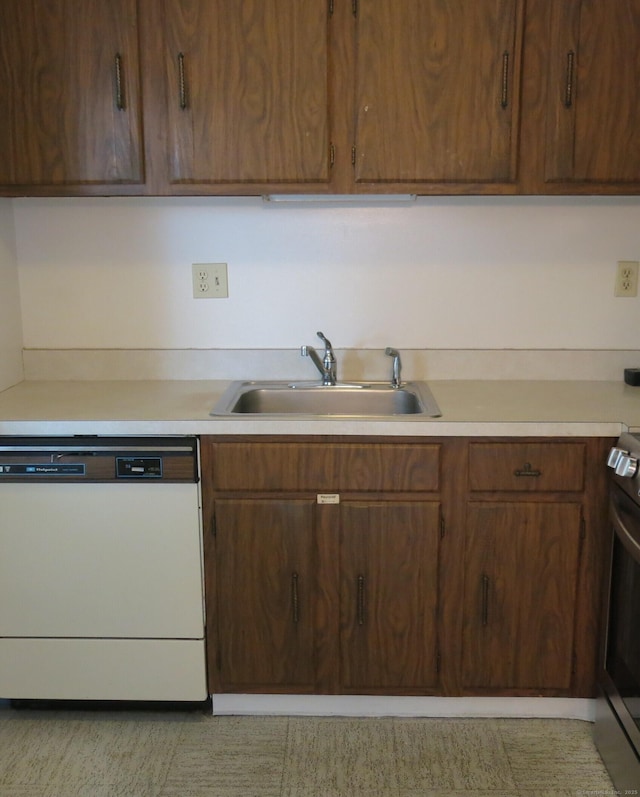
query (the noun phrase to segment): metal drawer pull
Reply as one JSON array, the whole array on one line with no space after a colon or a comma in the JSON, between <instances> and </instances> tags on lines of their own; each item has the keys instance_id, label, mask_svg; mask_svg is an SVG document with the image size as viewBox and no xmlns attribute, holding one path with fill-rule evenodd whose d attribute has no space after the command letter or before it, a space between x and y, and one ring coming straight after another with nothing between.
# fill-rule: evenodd
<instances>
[{"instance_id":1,"label":"metal drawer pull","mask_svg":"<svg viewBox=\"0 0 640 797\"><path fill-rule=\"evenodd\" d=\"M180 108L184 111L187 107L187 92L185 72L185 56L181 51L178 55L179 87L179 98Z\"/></svg>"},{"instance_id":2,"label":"metal drawer pull","mask_svg":"<svg viewBox=\"0 0 640 797\"><path fill-rule=\"evenodd\" d=\"M362 574L357 577L357 619L358 625L364 625L365 621L365 578Z\"/></svg>"},{"instance_id":3,"label":"metal drawer pull","mask_svg":"<svg viewBox=\"0 0 640 797\"><path fill-rule=\"evenodd\" d=\"M530 463L525 463L523 469L516 469L513 474L517 477L539 477L543 474L540 470L532 468Z\"/></svg>"},{"instance_id":4,"label":"metal drawer pull","mask_svg":"<svg viewBox=\"0 0 640 797\"><path fill-rule=\"evenodd\" d=\"M568 51L567 56L566 81L565 86L565 95L564 104L566 108L571 108L573 99L574 67L574 63L575 55L574 51Z\"/></svg>"},{"instance_id":5,"label":"metal drawer pull","mask_svg":"<svg viewBox=\"0 0 640 797\"><path fill-rule=\"evenodd\" d=\"M291 582L292 613L293 624L298 624L299 620L299 607L298 584L298 573L293 571Z\"/></svg>"},{"instance_id":6,"label":"metal drawer pull","mask_svg":"<svg viewBox=\"0 0 640 797\"><path fill-rule=\"evenodd\" d=\"M508 104L509 74L509 51L504 51L502 59L502 82L501 105L502 108L507 108Z\"/></svg>"},{"instance_id":7,"label":"metal drawer pull","mask_svg":"<svg viewBox=\"0 0 640 797\"><path fill-rule=\"evenodd\" d=\"M489 586L489 577L486 575L482 575L482 595L481 618L483 627L488 625L488 608Z\"/></svg>"},{"instance_id":8,"label":"metal drawer pull","mask_svg":"<svg viewBox=\"0 0 640 797\"><path fill-rule=\"evenodd\" d=\"M121 111L125 109L124 93L122 79L122 59L121 54L117 53L114 60L115 88L116 108Z\"/></svg>"}]
</instances>

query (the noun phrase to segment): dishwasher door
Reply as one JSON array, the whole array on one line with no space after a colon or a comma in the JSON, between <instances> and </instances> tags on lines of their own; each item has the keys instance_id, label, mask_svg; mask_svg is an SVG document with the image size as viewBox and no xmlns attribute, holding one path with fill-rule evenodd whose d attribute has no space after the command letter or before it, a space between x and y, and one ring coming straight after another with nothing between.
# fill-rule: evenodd
<instances>
[{"instance_id":1,"label":"dishwasher door","mask_svg":"<svg viewBox=\"0 0 640 797\"><path fill-rule=\"evenodd\" d=\"M57 637L182 638L203 637L200 543L197 484L54 484L0 484L0 636Z\"/></svg>"},{"instance_id":2,"label":"dishwasher door","mask_svg":"<svg viewBox=\"0 0 640 797\"><path fill-rule=\"evenodd\" d=\"M116 700L205 700L206 693L200 511L195 461L180 466L179 475L171 474L178 457L187 456L189 448L160 449L147 439L130 449L112 440L74 450L71 443L54 451L42 445L40 450L0 451L0 698Z\"/></svg>"}]
</instances>

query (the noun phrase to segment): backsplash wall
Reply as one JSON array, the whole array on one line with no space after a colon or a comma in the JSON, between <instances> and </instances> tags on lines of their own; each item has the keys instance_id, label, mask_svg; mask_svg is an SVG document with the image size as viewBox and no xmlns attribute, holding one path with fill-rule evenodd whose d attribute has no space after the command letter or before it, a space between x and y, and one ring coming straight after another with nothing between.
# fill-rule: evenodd
<instances>
[{"instance_id":1,"label":"backsplash wall","mask_svg":"<svg viewBox=\"0 0 640 797\"><path fill-rule=\"evenodd\" d=\"M10 200L0 199L0 391L22 380L22 327L20 313L20 300L18 284L18 275L14 236L14 223L12 207Z\"/></svg>"},{"instance_id":2,"label":"backsplash wall","mask_svg":"<svg viewBox=\"0 0 640 797\"><path fill-rule=\"evenodd\" d=\"M255 198L12 199L19 275L24 346L31 349L285 349L314 342L316 329L323 329L338 348L485 349L640 349L640 299L613 298L616 260L640 260L640 201L636 198L420 198L412 205L301 204L276 206ZM190 264L200 262L228 262L230 299L193 300Z\"/></svg>"}]
</instances>

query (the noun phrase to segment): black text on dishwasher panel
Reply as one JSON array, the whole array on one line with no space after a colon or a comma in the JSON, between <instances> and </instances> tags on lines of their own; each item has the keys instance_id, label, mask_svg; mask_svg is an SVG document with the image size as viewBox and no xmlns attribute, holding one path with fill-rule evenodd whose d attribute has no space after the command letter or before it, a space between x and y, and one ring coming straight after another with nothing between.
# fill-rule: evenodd
<instances>
[{"instance_id":1,"label":"black text on dishwasher panel","mask_svg":"<svg viewBox=\"0 0 640 797\"><path fill-rule=\"evenodd\" d=\"M0 464L0 476L24 476L28 477L47 476L54 476L85 475L85 464L51 464L47 463L37 464L11 463L13 464Z\"/></svg>"},{"instance_id":2,"label":"black text on dishwasher panel","mask_svg":"<svg viewBox=\"0 0 640 797\"><path fill-rule=\"evenodd\" d=\"M116 457L116 474L117 478L162 478L162 459L159 457Z\"/></svg>"}]
</instances>

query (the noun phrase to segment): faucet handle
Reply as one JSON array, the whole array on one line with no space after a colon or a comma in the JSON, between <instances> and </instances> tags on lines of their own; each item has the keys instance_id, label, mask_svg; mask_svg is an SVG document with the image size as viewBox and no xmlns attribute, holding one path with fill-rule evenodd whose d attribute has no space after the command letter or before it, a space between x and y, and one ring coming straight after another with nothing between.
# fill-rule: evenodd
<instances>
[{"instance_id":1,"label":"faucet handle","mask_svg":"<svg viewBox=\"0 0 640 797\"><path fill-rule=\"evenodd\" d=\"M321 331L317 331L317 336L321 339L324 344L326 349L329 350L333 348L331 343Z\"/></svg>"},{"instance_id":2,"label":"faucet handle","mask_svg":"<svg viewBox=\"0 0 640 797\"><path fill-rule=\"evenodd\" d=\"M323 385L335 385L337 380L336 365L336 360L331 343L321 331L317 331L317 336L321 339L325 346L325 350L321 362L313 347L305 347L300 351L304 355L308 350L308 356L312 356L311 357L322 376L323 381Z\"/></svg>"}]
</instances>

